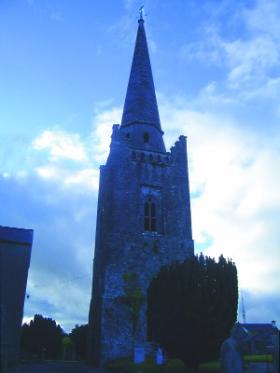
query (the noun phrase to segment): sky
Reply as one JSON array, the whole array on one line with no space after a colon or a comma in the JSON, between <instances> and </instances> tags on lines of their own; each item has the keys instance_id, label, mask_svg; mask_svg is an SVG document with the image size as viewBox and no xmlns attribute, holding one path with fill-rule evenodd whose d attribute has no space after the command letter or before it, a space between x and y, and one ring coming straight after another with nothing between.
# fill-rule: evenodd
<instances>
[{"instance_id":1,"label":"sky","mask_svg":"<svg viewBox=\"0 0 280 373\"><path fill-rule=\"evenodd\" d=\"M24 314L25 321L38 314L54 318L66 331L87 322L90 296L99 176L99 166L105 163L108 155L112 124L120 123L137 29L138 10L143 3L137 0L0 0L0 225L35 229ZM215 257L221 254L237 263L239 288L243 296L247 322L270 322L275 319L280 326L280 278L279 273L280 251L280 126L280 0L145 0L145 25L165 142L169 149L181 134L187 134L193 234L196 252Z\"/></svg>"}]
</instances>

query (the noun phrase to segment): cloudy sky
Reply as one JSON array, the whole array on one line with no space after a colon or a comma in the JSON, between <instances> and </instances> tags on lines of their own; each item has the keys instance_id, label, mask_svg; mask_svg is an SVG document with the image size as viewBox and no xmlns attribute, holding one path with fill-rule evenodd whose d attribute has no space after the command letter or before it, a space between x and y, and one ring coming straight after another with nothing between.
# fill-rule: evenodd
<instances>
[{"instance_id":1,"label":"cloudy sky","mask_svg":"<svg viewBox=\"0 0 280 373\"><path fill-rule=\"evenodd\" d=\"M99 165L106 161L112 124L120 122L137 28L138 10L142 0L111 0L103 1L81 0L0 0L0 225L35 229L27 290L29 297L25 304L25 320L37 313L56 319L68 332L74 325L87 322L91 283L92 262L94 250L96 204L98 191ZM269 322L276 319L280 325L280 279L279 272L280 250L280 126L280 0L145 0L146 28L162 124L167 147L171 146L180 134L188 135L189 168L192 200L192 220L196 251L217 257L222 253L236 262L248 322Z\"/></svg>"}]
</instances>

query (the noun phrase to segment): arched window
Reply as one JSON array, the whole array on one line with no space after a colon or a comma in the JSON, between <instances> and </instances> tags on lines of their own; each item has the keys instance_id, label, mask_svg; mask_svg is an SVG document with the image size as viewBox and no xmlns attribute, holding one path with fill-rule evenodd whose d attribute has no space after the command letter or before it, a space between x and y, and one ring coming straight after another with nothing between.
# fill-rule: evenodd
<instances>
[{"instance_id":1,"label":"arched window","mask_svg":"<svg viewBox=\"0 0 280 373\"><path fill-rule=\"evenodd\" d=\"M150 231L155 232L156 230L156 206L154 202L153 202L151 198L149 198L148 201L145 202L144 209L144 230L146 231Z\"/></svg>"},{"instance_id":2,"label":"arched window","mask_svg":"<svg viewBox=\"0 0 280 373\"><path fill-rule=\"evenodd\" d=\"M144 143L148 143L149 141L149 133L145 132L143 136L144 142Z\"/></svg>"}]
</instances>

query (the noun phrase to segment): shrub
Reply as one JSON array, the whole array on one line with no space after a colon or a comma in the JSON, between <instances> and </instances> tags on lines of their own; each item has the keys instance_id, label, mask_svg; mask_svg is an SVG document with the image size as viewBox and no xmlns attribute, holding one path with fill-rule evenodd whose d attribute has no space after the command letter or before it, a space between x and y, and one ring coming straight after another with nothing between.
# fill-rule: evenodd
<instances>
[{"instance_id":1,"label":"shrub","mask_svg":"<svg viewBox=\"0 0 280 373\"><path fill-rule=\"evenodd\" d=\"M161 346L169 356L179 358L189 367L197 370L199 363L210 361L218 358L221 344L228 336L237 316L238 292L237 271L234 263L221 256L218 262L201 254L200 256L191 256L182 263L176 263L170 266L162 267L159 273L152 281L148 289L147 298L147 315L148 337L149 341Z\"/></svg>"}]
</instances>

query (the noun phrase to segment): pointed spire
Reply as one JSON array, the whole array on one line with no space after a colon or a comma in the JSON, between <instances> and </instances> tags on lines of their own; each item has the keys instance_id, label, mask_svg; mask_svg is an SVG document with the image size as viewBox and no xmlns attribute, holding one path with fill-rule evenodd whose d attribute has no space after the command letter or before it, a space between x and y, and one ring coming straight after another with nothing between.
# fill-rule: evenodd
<instances>
[{"instance_id":1,"label":"pointed spire","mask_svg":"<svg viewBox=\"0 0 280 373\"><path fill-rule=\"evenodd\" d=\"M140 7L140 16L138 22L139 23L138 28L133 59L124 107L121 126L124 127L137 123L151 125L162 132L161 128L159 115L153 79L148 49L144 26L143 11Z\"/></svg>"}]
</instances>

